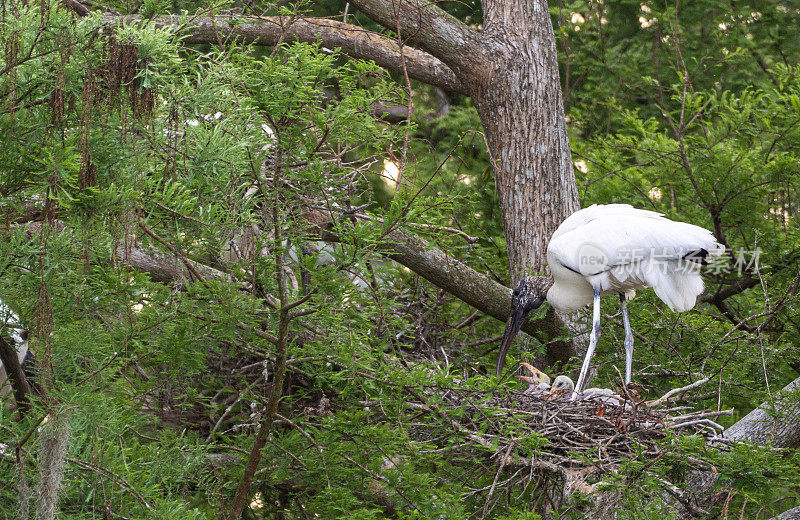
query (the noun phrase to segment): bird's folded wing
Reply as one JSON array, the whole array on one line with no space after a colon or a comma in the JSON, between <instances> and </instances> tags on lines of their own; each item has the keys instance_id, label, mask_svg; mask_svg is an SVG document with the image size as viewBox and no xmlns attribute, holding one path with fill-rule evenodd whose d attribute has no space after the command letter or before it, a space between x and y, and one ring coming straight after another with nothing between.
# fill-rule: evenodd
<instances>
[{"instance_id":1,"label":"bird's folded wing","mask_svg":"<svg viewBox=\"0 0 800 520\"><path fill-rule=\"evenodd\" d=\"M653 217L649 215L631 215L612 214L591 219L579 227L553 238L548 245L548 253L565 267L586 276L591 276L616 268L633 264L660 262L697 261L698 257L715 256L722 253L723 248L708 230L691 224L672 221L662 217Z\"/></svg>"},{"instance_id":2,"label":"bird's folded wing","mask_svg":"<svg viewBox=\"0 0 800 520\"><path fill-rule=\"evenodd\" d=\"M552 236L551 240L556 238L561 235L583 226L591 221L613 216L630 216L646 218L664 219L661 213L645 210L635 208L628 204L617 204L599 205L595 204L575 212L562 222Z\"/></svg>"}]
</instances>

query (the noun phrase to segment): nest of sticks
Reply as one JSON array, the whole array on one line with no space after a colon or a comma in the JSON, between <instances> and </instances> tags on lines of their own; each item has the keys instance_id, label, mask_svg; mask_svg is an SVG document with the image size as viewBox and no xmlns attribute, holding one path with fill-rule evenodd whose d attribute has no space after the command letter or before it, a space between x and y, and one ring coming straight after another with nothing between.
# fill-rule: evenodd
<instances>
[{"instance_id":1,"label":"nest of sticks","mask_svg":"<svg viewBox=\"0 0 800 520\"><path fill-rule=\"evenodd\" d=\"M409 407L438 416L438 421L420 421L415 424L412 435L430 445L443 444L430 452L449 450L474 455L476 449L492 457L500 456L500 465L521 465L562 472L566 468L577 468L601 464L615 464L636 456L660 454L659 441L666 438L670 431L701 435L708 438L717 436L723 428L713 420L717 417L730 414L732 410L714 411L692 411L687 407L666 407L667 399L636 403L623 397L620 405L596 401L571 401L567 398L553 398L545 394L540 396L511 391L488 393L450 388L437 396L435 405L428 392L411 394L417 398L406 401ZM459 432L464 442L455 446L452 439L442 435L441 426L442 421Z\"/></svg>"}]
</instances>

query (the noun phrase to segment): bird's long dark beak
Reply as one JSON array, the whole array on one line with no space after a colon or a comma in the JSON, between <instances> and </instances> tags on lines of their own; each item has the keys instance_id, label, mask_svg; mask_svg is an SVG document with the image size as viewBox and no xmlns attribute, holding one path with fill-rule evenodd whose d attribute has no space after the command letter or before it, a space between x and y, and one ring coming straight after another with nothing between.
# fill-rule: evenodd
<instances>
[{"instance_id":1,"label":"bird's long dark beak","mask_svg":"<svg viewBox=\"0 0 800 520\"><path fill-rule=\"evenodd\" d=\"M512 312L507 322L501 343L496 366L496 375L501 376L507 351L527 317L528 312L523 305L519 305L512 307Z\"/></svg>"}]
</instances>

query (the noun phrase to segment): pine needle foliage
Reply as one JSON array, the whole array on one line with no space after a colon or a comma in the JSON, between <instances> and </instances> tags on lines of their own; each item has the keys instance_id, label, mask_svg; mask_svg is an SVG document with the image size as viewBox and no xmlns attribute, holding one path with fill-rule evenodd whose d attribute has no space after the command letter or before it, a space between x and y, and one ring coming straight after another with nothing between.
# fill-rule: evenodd
<instances>
[{"instance_id":1,"label":"pine needle foliage","mask_svg":"<svg viewBox=\"0 0 800 520\"><path fill-rule=\"evenodd\" d=\"M635 447L626 461L609 464L599 450L567 454L574 466L550 469L535 464L556 449L522 416L507 413L521 388L486 374L501 327L387 258L387 235L396 228L413 233L498 279L505 279L505 252L488 154L470 100L455 99L449 112L436 116L432 89L414 83L415 113L403 124L382 121L377 106L409 104L408 91L374 63L349 59L319 44L285 44L265 50L226 40L216 47L188 46L179 33L148 23L111 23L99 13L76 19L60 1L4 4L0 21L0 237L0 296L30 329L42 390L26 415L0 406L0 483L0 517L206 519L229 517L237 493L247 497L243 518L495 518L500 519L585 518L597 489L617 497L618 518L664 518L672 486L700 468L718 473L725 506L698 516L748 518L796 505L800 466L796 453L745 446L716 450L702 436L663 435L657 456ZM748 44L748 28L796 60L799 51L780 25L796 19L796 11L736 9L730 34L700 34L690 27L673 28L696 58L679 66L663 58L645 72L653 57L631 42L654 37L634 31L616 15L641 15L661 29L669 13L639 2L594 4L579 32L564 16L583 7L572 1L552 10L561 40L573 49L571 70L586 69L580 81L565 81L579 185L584 203L630 202L724 232L733 251L763 251L757 267L750 256L728 258L729 266L707 277L710 290L744 276L757 287L685 315L670 313L652 295L639 298L632 313L641 378L655 395L697 380L696 373L715 374L722 393L703 388L688 397L687 409L734 408L729 425L796 376L799 367L797 310L800 69ZM621 353L619 331L611 327L599 342L599 383L612 384ZM568 493L563 473L593 467L587 492ZM716 59L704 54L707 44L734 35L738 44ZM715 2L696 2L686 16L719 16ZM140 7L149 15L171 10L170 2L147 1ZM703 74L716 69L718 85Z\"/></svg>"}]
</instances>

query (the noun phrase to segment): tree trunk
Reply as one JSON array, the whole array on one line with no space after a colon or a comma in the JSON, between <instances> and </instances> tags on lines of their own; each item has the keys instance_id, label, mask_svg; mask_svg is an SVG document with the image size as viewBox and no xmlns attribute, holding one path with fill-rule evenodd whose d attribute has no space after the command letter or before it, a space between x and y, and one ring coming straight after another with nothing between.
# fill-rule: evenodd
<instances>
[{"instance_id":1,"label":"tree trunk","mask_svg":"<svg viewBox=\"0 0 800 520\"><path fill-rule=\"evenodd\" d=\"M484 0L484 44L492 67L490 81L480 90L471 93L487 134L495 175L495 183L501 208L509 267L510 283L513 288L522 277L547 274L547 245L553 233L563 220L580 208L568 138L559 75L555 37L546 0L519 2L512 0ZM587 335L582 333L586 325L575 316L558 315L559 321L575 335L572 343L559 342L548 344L546 355L533 361L542 368L558 360L566 360L585 351Z\"/></svg>"},{"instance_id":2,"label":"tree trunk","mask_svg":"<svg viewBox=\"0 0 800 520\"><path fill-rule=\"evenodd\" d=\"M550 237L560 223L579 207L578 197L567 134L557 61L555 38L546 0L535 0L531 2L503 1L484 1L486 29L483 34L489 60L492 65L491 78L486 87L471 94L483 122L490 145L497 189L501 206L512 287L523 275L542 274L546 269L546 248Z\"/></svg>"}]
</instances>

